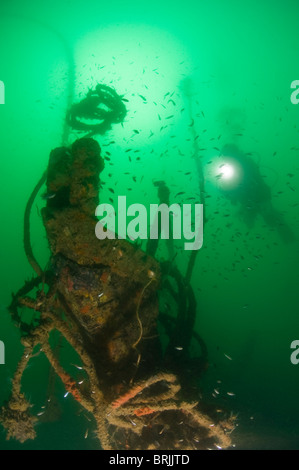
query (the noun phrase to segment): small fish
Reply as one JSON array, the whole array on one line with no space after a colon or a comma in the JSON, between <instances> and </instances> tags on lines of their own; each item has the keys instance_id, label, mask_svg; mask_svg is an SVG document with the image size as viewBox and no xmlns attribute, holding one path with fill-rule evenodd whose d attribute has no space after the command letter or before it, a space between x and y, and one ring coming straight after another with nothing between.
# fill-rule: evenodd
<instances>
[{"instance_id":1,"label":"small fish","mask_svg":"<svg viewBox=\"0 0 299 470\"><path fill-rule=\"evenodd\" d=\"M43 199L46 200L53 199L56 195L56 193L44 193L42 196Z\"/></svg>"},{"instance_id":2,"label":"small fish","mask_svg":"<svg viewBox=\"0 0 299 470\"><path fill-rule=\"evenodd\" d=\"M83 370L83 367L79 366L75 364L70 364L75 367L79 370Z\"/></svg>"},{"instance_id":3,"label":"small fish","mask_svg":"<svg viewBox=\"0 0 299 470\"><path fill-rule=\"evenodd\" d=\"M225 354L224 355L228 360L232 361L232 359L229 355Z\"/></svg>"}]
</instances>

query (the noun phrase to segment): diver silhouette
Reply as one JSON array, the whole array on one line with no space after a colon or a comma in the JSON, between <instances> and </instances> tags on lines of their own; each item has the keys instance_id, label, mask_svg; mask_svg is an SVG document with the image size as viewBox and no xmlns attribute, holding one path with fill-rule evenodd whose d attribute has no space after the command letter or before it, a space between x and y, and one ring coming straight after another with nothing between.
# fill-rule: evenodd
<instances>
[{"instance_id":1,"label":"diver silhouette","mask_svg":"<svg viewBox=\"0 0 299 470\"><path fill-rule=\"evenodd\" d=\"M271 189L264 180L260 172L259 166L249 155L244 153L234 144L228 144L223 147L221 154L224 159L229 159L230 163L238 168L239 177L236 183L220 189L223 195L230 200L232 204L240 206L239 214L249 229L252 228L258 215L262 216L266 224L276 230L284 243L291 243L295 239L294 234L290 228L286 223L281 213L273 207L272 200Z\"/></svg>"}]
</instances>

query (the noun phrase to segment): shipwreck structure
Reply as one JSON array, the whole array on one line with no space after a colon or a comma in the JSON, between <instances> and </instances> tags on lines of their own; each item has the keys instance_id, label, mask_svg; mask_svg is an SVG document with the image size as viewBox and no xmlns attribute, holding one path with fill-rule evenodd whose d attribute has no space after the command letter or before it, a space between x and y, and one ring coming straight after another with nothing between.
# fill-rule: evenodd
<instances>
[{"instance_id":1,"label":"shipwreck structure","mask_svg":"<svg viewBox=\"0 0 299 470\"><path fill-rule=\"evenodd\" d=\"M100 146L90 135L76 140L71 146L62 146L51 152L47 171L32 193L25 212L25 251L36 275L14 295L9 309L15 322L20 329L24 351L12 381L11 400L0 410L0 420L7 433L7 438L23 442L36 436L35 424L39 418L31 414L30 405L22 388L23 372L34 354L44 354L69 394L94 417L99 441L102 449L159 449L164 450L226 448L231 445L230 434L234 427L234 420L217 410L209 409L189 387L190 377L203 372L207 365L207 351L204 342L193 329L196 312L196 300L191 287L171 261L160 263L155 258L158 242L149 243L146 252L127 240L117 239L98 240L95 234L96 218L94 214L100 198L100 174L105 169ZM46 270L41 269L31 250L29 218L32 201L46 178L46 203L42 215L51 254ZM59 332L77 354L80 362L77 367L85 374L84 380L78 381L74 375L74 367L62 362L51 345L50 336L53 331ZM159 304L159 294L163 289L168 291L175 309L172 313ZM114 103L115 96L102 87L97 94L88 94L94 114L100 91ZM23 323L20 310L24 306L36 313L34 324ZM200 345L201 356L190 358L190 345L192 337ZM86 113L86 106L74 108L68 117L80 128L75 112ZM159 334L158 321L165 330L168 342L163 345ZM170 195L162 182L159 186L160 195ZM104 130L108 129L105 125L91 131ZM124 115L123 107L119 105L119 111ZM103 112L95 116L103 118Z\"/></svg>"}]
</instances>

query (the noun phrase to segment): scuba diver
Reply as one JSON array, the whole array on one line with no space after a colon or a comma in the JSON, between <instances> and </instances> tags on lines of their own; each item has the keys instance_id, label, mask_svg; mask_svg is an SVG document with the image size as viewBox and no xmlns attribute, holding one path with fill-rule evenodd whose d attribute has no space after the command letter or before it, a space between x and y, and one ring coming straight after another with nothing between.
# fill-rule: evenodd
<instances>
[{"instance_id":1,"label":"scuba diver","mask_svg":"<svg viewBox=\"0 0 299 470\"><path fill-rule=\"evenodd\" d=\"M242 151L234 144L228 144L223 147L221 154L224 163L219 166L220 173L216 177L220 182L219 186L223 195L235 205L240 204L240 214L249 229L253 227L255 221L258 214L262 216L267 225L276 229L284 242L287 243L294 241L294 235L292 231L285 222L282 215L272 206L271 190L264 180L260 172L258 164Z\"/></svg>"}]
</instances>

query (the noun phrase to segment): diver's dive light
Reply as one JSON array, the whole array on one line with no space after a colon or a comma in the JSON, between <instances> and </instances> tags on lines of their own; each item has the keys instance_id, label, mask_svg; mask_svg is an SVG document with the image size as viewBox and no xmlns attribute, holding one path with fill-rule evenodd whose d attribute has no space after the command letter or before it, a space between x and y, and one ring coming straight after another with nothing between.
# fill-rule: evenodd
<instances>
[{"instance_id":1,"label":"diver's dive light","mask_svg":"<svg viewBox=\"0 0 299 470\"><path fill-rule=\"evenodd\" d=\"M225 163L220 166L221 168L221 178L225 180L232 179L235 174L235 167L230 163Z\"/></svg>"},{"instance_id":2,"label":"diver's dive light","mask_svg":"<svg viewBox=\"0 0 299 470\"><path fill-rule=\"evenodd\" d=\"M237 188L241 183L243 179L243 170L239 162L235 158L228 156L220 155L214 162L212 170L213 178L216 179L217 186L223 190L232 190Z\"/></svg>"}]
</instances>

